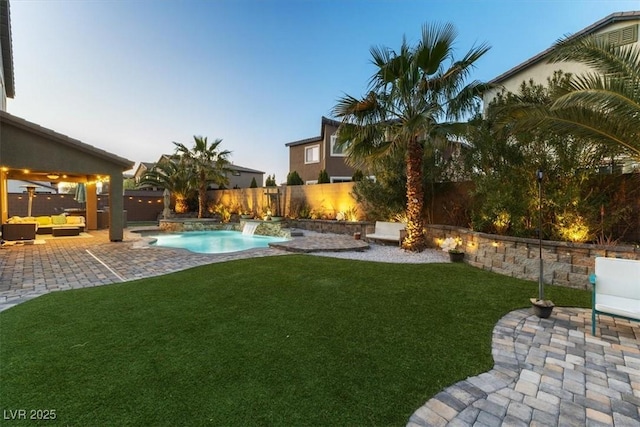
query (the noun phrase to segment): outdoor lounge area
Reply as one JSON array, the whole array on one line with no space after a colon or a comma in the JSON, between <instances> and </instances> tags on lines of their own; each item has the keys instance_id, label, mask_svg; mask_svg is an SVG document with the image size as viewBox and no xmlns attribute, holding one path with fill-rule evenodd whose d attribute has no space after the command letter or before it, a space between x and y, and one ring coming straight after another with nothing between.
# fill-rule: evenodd
<instances>
[{"instance_id":1,"label":"outdoor lounge area","mask_svg":"<svg viewBox=\"0 0 640 427\"><path fill-rule=\"evenodd\" d=\"M53 215L51 216L25 217L14 216L8 219L6 223L2 225L2 239L7 241L20 240L34 240L35 234L42 235L50 234L54 236L76 236L85 231L85 218L81 216Z\"/></svg>"}]
</instances>

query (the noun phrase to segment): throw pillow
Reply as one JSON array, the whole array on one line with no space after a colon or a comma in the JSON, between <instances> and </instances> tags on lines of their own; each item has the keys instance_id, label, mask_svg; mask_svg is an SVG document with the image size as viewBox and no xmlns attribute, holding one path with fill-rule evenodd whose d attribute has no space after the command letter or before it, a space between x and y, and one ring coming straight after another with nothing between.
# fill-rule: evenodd
<instances>
[{"instance_id":1,"label":"throw pillow","mask_svg":"<svg viewBox=\"0 0 640 427\"><path fill-rule=\"evenodd\" d=\"M38 216L40 217L36 217L36 219L37 223L41 226L46 226L51 225L52 221L50 216Z\"/></svg>"},{"instance_id":2,"label":"throw pillow","mask_svg":"<svg viewBox=\"0 0 640 427\"><path fill-rule=\"evenodd\" d=\"M64 215L53 215L52 217L51 215L52 224L55 225L65 225L66 223L66 216Z\"/></svg>"}]
</instances>

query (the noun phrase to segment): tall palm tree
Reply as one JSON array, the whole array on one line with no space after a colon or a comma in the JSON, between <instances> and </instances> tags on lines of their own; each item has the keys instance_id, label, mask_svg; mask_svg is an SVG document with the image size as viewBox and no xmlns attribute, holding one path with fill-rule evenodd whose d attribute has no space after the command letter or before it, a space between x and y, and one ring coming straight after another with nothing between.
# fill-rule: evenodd
<instances>
[{"instance_id":1,"label":"tall palm tree","mask_svg":"<svg viewBox=\"0 0 640 427\"><path fill-rule=\"evenodd\" d=\"M521 121L524 126L542 128L558 134L612 146L640 159L640 48L634 44L620 46L610 44L596 35L575 39L565 39L558 42L550 58L550 62L574 61L587 65L593 70L571 78L569 84L559 88L554 95L554 100L551 106L526 106L521 111Z\"/></svg>"},{"instance_id":2,"label":"tall palm tree","mask_svg":"<svg viewBox=\"0 0 640 427\"><path fill-rule=\"evenodd\" d=\"M421 40L412 48L404 38L398 52L386 47L372 47L370 51L376 71L370 80L368 94L360 99L347 95L341 98L333 110L334 115L342 119L338 141L342 144L347 144L348 161L356 163L365 159L371 160L397 152L404 152L407 175L406 193L407 197L407 236L403 242L405 250L422 251L425 246L423 210L424 204L423 173L423 159L425 146L454 134L462 133L462 124L454 122L477 107L482 92L488 86L476 81L464 85L476 61L490 49L486 44L471 48L461 60L454 60L453 46L458 33L452 24L440 25L423 25Z\"/></svg>"},{"instance_id":3,"label":"tall palm tree","mask_svg":"<svg viewBox=\"0 0 640 427\"><path fill-rule=\"evenodd\" d=\"M202 219L206 210L207 196L206 192L210 183L221 185L228 184L228 178L225 173L229 164L228 156L232 153L227 150L219 150L222 139L217 139L211 144L208 143L207 137L194 136L194 146L190 149L181 143L175 142L176 152L193 171L196 177L198 192L198 217Z\"/></svg>"},{"instance_id":4,"label":"tall palm tree","mask_svg":"<svg viewBox=\"0 0 640 427\"><path fill-rule=\"evenodd\" d=\"M155 167L147 171L141 179L138 187L142 187L150 185L168 189L172 194L175 199L175 205L174 209L176 213L184 213L188 211L188 206L187 199L194 194L196 186L195 177L190 169L186 165L174 160L164 160L155 165Z\"/></svg>"}]
</instances>

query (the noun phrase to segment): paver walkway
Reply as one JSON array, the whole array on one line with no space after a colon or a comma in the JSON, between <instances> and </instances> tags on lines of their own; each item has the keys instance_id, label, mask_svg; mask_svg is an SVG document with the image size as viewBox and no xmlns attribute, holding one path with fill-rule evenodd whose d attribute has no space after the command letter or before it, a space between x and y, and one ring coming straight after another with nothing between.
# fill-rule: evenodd
<instances>
[{"instance_id":1,"label":"paver walkway","mask_svg":"<svg viewBox=\"0 0 640 427\"><path fill-rule=\"evenodd\" d=\"M539 319L528 310L518 310L510 313L501 319L493 330L492 352L495 364L491 371L465 380L447 388L432 398L411 416L408 426L588 426L640 426L640 327L638 323L601 315L596 338L591 335L591 311L587 309L556 307L550 319Z\"/></svg>"},{"instance_id":2,"label":"paver walkway","mask_svg":"<svg viewBox=\"0 0 640 427\"><path fill-rule=\"evenodd\" d=\"M251 257L283 255L288 251L307 252L334 250L361 250L369 246L348 236L330 234L296 238L282 245L287 251L276 248L258 248L245 251L223 254L200 254L181 249L149 247L138 234L125 229L124 242L109 242L108 230L91 230L87 236L53 238L45 235L43 244L18 244L0 248L0 312L17 304L53 291L89 287L161 275L201 265ZM38 236L37 243L42 243L43 236Z\"/></svg>"}]
</instances>

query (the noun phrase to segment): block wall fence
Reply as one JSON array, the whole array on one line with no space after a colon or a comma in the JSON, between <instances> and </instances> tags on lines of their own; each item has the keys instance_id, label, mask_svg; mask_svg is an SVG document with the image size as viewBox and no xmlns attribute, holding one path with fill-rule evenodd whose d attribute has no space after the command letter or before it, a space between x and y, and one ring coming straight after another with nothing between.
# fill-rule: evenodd
<instances>
[{"instance_id":1,"label":"block wall fence","mask_svg":"<svg viewBox=\"0 0 640 427\"><path fill-rule=\"evenodd\" d=\"M456 226L428 224L424 229L431 247L437 248L439 243L447 237L460 238L465 255L465 262L475 267L514 277L537 281L539 269L539 240L487 234ZM549 241L542 241L544 283L587 289L588 285L588 275L594 272L595 257L600 256L616 257L640 260L640 248L632 246L609 246ZM286 216L290 213L292 204L307 204L311 209L324 212L333 219L336 213L358 206L350 194L354 183L340 183L303 186L280 187L280 207ZM157 221L163 209L162 192L126 190L124 197L124 204L128 221ZM270 207L273 199L265 194L265 188L250 189L218 190L209 193L215 203L223 203L228 206L236 206L258 213ZM366 221L304 220L287 220L288 226L315 231L350 235L359 231L364 238L374 230L374 223ZM65 209L82 207L68 194L37 194L33 201L32 212L34 216L61 213ZM9 197L10 215L27 216L27 195L11 193ZM108 195L99 195L98 209L108 206Z\"/></svg>"},{"instance_id":2,"label":"block wall fence","mask_svg":"<svg viewBox=\"0 0 640 427\"><path fill-rule=\"evenodd\" d=\"M162 192L146 191L126 190L124 196L124 208L127 212L127 221L156 221L164 208ZM73 200L74 194L55 194L37 193L33 199L32 204L32 216L50 215L63 213L65 209L81 209L85 206ZM9 216L27 216L28 206L28 195L25 193L9 193L8 198ZM103 210L109 206L109 197L106 193L97 196L98 210Z\"/></svg>"},{"instance_id":3,"label":"block wall fence","mask_svg":"<svg viewBox=\"0 0 640 427\"><path fill-rule=\"evenodd\" d=\"M215 190L208 193L210 201L223 204L234 209L240 208L244 211L260 214L269 209L275 214L276 209L281 216L294 216L302 206L306 206L315 212L323 213L327 218L333 219L338 212L342 212L355 208L362 212L357 203L351 194L354 182L321 184L308 185L271 187L236 189Z\"/></svg>"}]
</instances>

